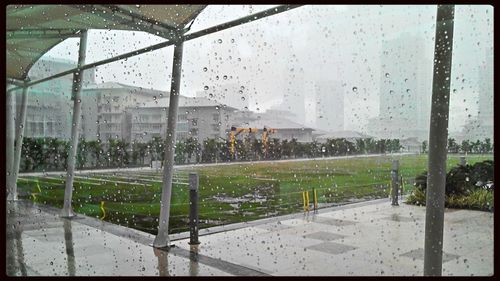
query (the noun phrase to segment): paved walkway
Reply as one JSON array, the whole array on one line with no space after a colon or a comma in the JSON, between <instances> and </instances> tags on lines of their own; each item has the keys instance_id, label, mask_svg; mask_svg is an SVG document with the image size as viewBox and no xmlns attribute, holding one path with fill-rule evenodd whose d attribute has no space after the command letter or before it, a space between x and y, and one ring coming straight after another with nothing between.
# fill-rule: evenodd
<instances>
[{"instance_id":1,"label":"paved walkway","mask_svg":"<svg viewBox=\"0 0 500 281\"><path fill-rule=\"evenodd\" d=\"M421 276L423 272L423 258L425 207L402 204L396 207L391 206L388 199L384 199L319 210L318 214L297 214L199 231L201 245L191 248L185 233L171 235L174 247L168 252L157 250L148 245L155 239L152 235L83 216L70 220L58 218L58 210L21 201L8 203L7 226L7 271L9 275L193 275L205 276L242 275L345 276L388 275ZM445 214L443 275L464 276L493 274L493 213L464 210L447 210Z\"/></svg>"}]
</instances>

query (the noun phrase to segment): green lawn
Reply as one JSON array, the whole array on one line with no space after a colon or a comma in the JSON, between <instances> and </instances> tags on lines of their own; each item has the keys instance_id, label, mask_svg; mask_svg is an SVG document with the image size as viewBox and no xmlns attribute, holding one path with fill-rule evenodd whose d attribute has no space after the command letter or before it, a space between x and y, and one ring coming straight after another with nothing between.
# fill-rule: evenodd
<instances>
[{"instance_id":1,"label":"green lawn","mask_svg":"<svg viewBox=\"0 0 500 281\"><path fill-rule=\"evenodd\" d=\"M202 227L246 221L274 215L279 215L303 211L302 191L309 191L311 204L313 200L312 189L317 189L318 203L341 203L354 198L368 199L388 197L391 163L394 158L400 160L400 173L409 183L418 174L427 169L427 155L395 156L388 156L327 160L318 160L291 162L251 163L191 168L180 167L175 170L175 177L186 178L188 173L195 171L200 174L200 219ZM161 185L161 173L150 172L97 174L75 179L73 198L73 206L76 212L95 217L102 218L101 202L104 202L105 215L104 220L150 232L156 233L160 209ZM52 205L61 208L63 204L65 178L24 177L17 180L21 196L42 204ZM188 185L173 184L170 217L170 232L186 231L189 211ZM266 200L244 202L238 207L229 203L217 201L217 196L236 198L255 193L266 198ZM466 158L469 163L492 159L493 155L471 155ZM459 160L458 155L450 155L447 162L448 169L458 164ZM405 194L412 190L411 184L405 184Z\"/></svg>"}]
</instances>

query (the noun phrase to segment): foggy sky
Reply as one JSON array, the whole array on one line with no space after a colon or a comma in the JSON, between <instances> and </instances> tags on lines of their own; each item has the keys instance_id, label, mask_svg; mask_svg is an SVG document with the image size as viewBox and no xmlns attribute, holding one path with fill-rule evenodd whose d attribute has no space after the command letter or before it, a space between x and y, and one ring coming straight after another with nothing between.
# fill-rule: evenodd
<instances>
[{"instance_id":1,"label":"foggy sky","mask_svg":"<svg viewBox=\"0 0 500 281\"><path fill-rule=\"evenodd\" d=\"M213 87L223 83L237 83L244 87L250 97L250 110L261 112L281 102L285 95L294 94L287 91L290 86L302 84L306 94L313 89L315 80L340 80L345 94L345 129L363 131L368 119L378 115L381 68L382 41L409 32L422 37L431 69L434 42L436 6L415 5L411 6L379 6L314 5L301 7L273 16L189 41L184 44L183 71L181 95L194 96L206 86ZM458 90L450 96L450 131L459 131L470 114L477 115L478 67L484 59L485 50L493 48L493 8L489 6L469 6L457 5L455 9L455 21L451 88ZM98 83L111 81L160 90L169 90L173 46L97 68L96 79ZM87 62L92 62L165 41L161 38L141 32L95 30L89 32ZM206 8L198 17L192 27L193 32L268 8L273 6L227 5L214 5ZM49 52L47 56L77 60L78 39L69 39ZM292 109L305 104L291 104ZM353 87L360 89L353 93Z\"/></svg>"}]
</instances>

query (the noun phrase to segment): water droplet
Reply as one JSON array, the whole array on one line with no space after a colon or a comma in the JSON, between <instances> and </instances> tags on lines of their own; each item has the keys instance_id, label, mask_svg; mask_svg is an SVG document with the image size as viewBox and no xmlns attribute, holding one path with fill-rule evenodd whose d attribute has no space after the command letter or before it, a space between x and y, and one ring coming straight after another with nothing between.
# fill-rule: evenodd
<instances>
[{"instance_id":1,"label":"water droplet","mask_svg":"<svg viewBox=\"0 0 500 281\"><path fill-rule=\"evenodd\" d=\"M218 39L218 42L219 44L222 43L222 39Z\"/></svg>"},{"instance_id":2,"label":"water droplet","mask_svg":"<svg viewBox=\"0 0 500 281\"><path fill-rule=\"evenodd\" d=\"M385 73L385 77L388 78L390 77L390 74L389 73Z\"/></svg>"},{"instance_id":3,"label":"water droplet","mask_svg":"<svg viewBox=\"0 0 500 281\"><path fill-rule=\"evenodd\" d=\"M245 97L243 95L241 98L242 101L245 101Z\"/></svg>"},{"instance_id":4,"label":"water droplet","mask_svg":"<svg viewBox=\"0 0 500 281\"><path fill-rule=\"evenodd\" d=\"M357 92L358 88L357 87L353 87L352 90L353 92Z\"/></svg>"},{"instance_id":5,"label":"water droplet","mask_svg":"<svg viewBox=\"0 0 500 281\"><path fill-rule=\"evenodd\" d=\"M210 88L208 86L204 86L204 90L208 90Z\"/></svg>"},{"instance_id":6,"label":"water droplet","mask_svg":"<svg viewBox=\"0 0 500 281\"><path fill-rule=\"evenodd\" d=\"M209 69L206 67L204 67L203 70L205 72Z\"/></svg>"}]
</instances>

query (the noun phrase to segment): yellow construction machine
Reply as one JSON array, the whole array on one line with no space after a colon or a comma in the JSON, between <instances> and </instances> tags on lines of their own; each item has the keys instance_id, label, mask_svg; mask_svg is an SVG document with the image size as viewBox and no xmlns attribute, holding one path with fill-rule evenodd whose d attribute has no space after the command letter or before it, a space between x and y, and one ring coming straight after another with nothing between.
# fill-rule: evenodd
<instances>
[{"instance_id":1,"label":"yellow construction machine","mask_svg":"<svg viewBox=\"0 0 500 281\"><path fill-rule=\"evenodd\" d=\"M230 142L231 148L230 146L231 155L234 156L235 154L235 137L241 133L244 132L252 133L256 133L260 130L257 128L252 128L234 127L235 126L231 127L230 136ZM267 156L267 140L268 134L274 133L277 132L277 129L269 129L265 127L262 130L262 142L264 155Z\"/></svg>"}]
</instances>

